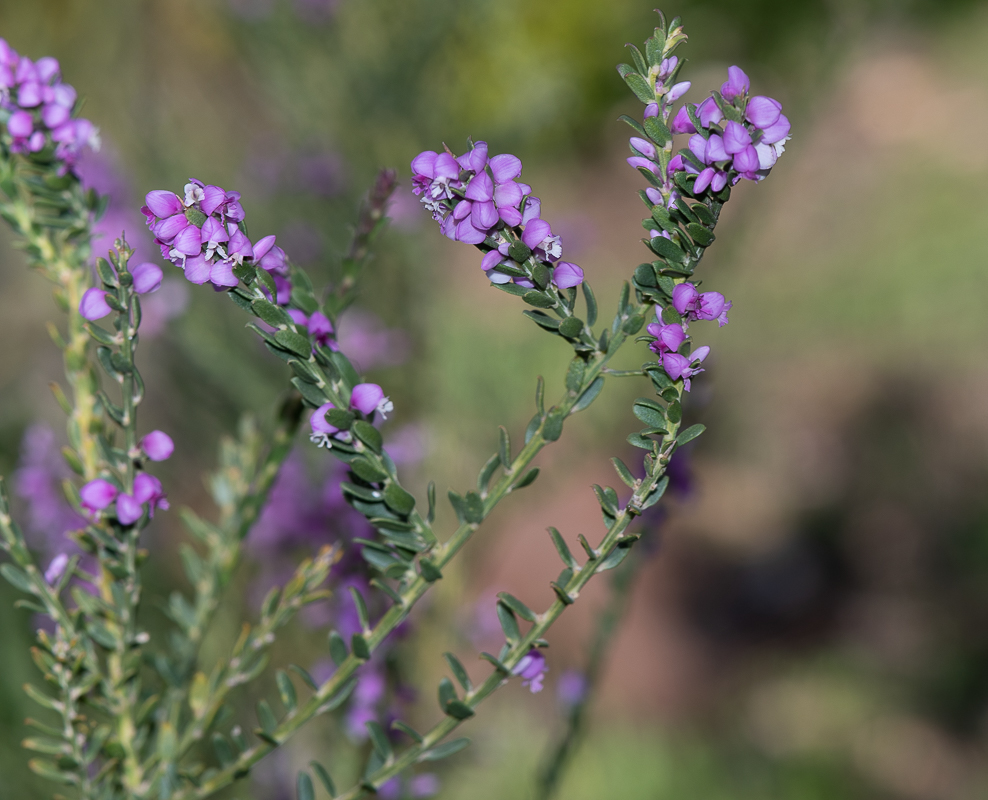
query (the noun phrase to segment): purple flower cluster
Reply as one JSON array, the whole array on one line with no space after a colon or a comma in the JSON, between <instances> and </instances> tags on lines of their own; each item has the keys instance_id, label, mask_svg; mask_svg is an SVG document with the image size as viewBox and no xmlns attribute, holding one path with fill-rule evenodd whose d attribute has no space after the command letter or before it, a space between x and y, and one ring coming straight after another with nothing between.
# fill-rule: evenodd
<instances>
[{"instance_id":1,"label":"purple flower cluster","mask_svg":"<svg viewBox=\"0 0 988 800\"><path fill-rule=\"evenodd\" d=\"M169 505L161 483L157 478L141 470L135 477L132 492L124 492L115 484L102 478L95 479L85 484L79 491L81 507L91 518L95 518L115 502L115 515L120 525L129 526L139 521L143 515L146 505L149 518L153 518L155 509L167 510ZM153 461L163 461L170 457L175 449L170 437L162 431L152 431L141 440L140 451L133 454L137 460L144 458Z\"/></svg>"},{"instance_id":2,"label":"purple flower cluster","mask_svg":"<svg viewBox=\"0 0 988 800\"><path fill-rule=\"evenodd\" d=\"M353 388L350 401L350 409L369 417L375 413L379 413L383 419L394 410L394 405L379 385L371 383L361 383ZM330 424L325 416L328 411L335 408L334 404L327 402L315 410L310 417L311 434L310 441L321 447L331 448L333 438L342 441L350 441L350 434Z\"/></svg>"},{"instance_id":3,"label":"purple flower cluster","mask_svg":"<svg viewBox=\"0 0 988 800\"><path fill-rule=\"evenodd\" d=\"M520 241L535 259L551 269L553 283L559 288L571 288L583 282L584 271L575 264L562 260L562 243L559 236L553 235L550 224L541 218L541 201L532 195L530 186L517 180L522 173L522 161L514 155L500 154L489 158L487 142L476 142L468 152L457 158L450 152L424 151L411 161L413 190L438 223L443 233L450 239L480 246L485 253L481 266L492 282L502 284L512 281L527 289L536 285L526 278L516 276L520 265L510 257L512 245ZM503 265L509 271L498 271Z\"/></svg>"},{"instance_id":4,"label":"purple flower cluster","mask_svg":"<svg viewBox=\"0 0 988 800\"><path fill-rule=\"evenodd\" d=\"M672 380L684 379L684 388L689 391L691 387L691 377L703 371L700 365L710 353L708 345L700 347L687 356L678 352L689 337L687 333L690 322L700 320L717 321L720 328L728 323L727 311L733 306L720 292L699 292L693 283L685 282L676 285L672 293L672 304L679 317L676 321L667 323L663 321L662 308L656 307L656 322L647 326L647 333L654 338L649 348L657 354L664 370Z\"/></svg>"},{"instance_id":5,"label":"purple flower cluster","mask_svg":"<svg viewBox=\"0 0 988 800\"><path fill-rule=\"evenodd\" d=\"M87 146L98 149L99 145L98 131L89 120L72 117L76 108L77 94L73 87L61 81L59 62L54 58L44 57L35 62L24 56L20 56L4 39L0 39L0 115L10 136L9 147L12 152L27 153L38 153L51 143L54 147L54 155L61 163L61 173L72 170L82 150Z\"/></svg>"},{"instance_id":6,"label":"purple flower cluster","mask_svg":"<svg viewBox=\"0 0 988 800\"><path fill-rule=\"evenodd\" d=\"M656 149L653 143L637 137L630 139L634 156L627 160L633 167L646 169L664 181L663 193L668 199L666 205L670 207L678 195L674 180L675 173L683 171L697 176L692 188L693 195L698 197L708 190L717 193L744 178L753 181L761 181L766 177L782 153L789 138L790 124L778 101L764 96L749 97L750 79L738 66L729 67L729 77L719 90L698 105L686 104L679 109L668 128L674 134L691 134L689 148L670 160L665 177L656 161ZM646 107L645 118L656 117L664 110L654 103ZM662 204L660 192L650 188L647 192L654 205ZM685 81L673 87L667 97L674 95L676 88L690 85ZM700 123L699 131L694 120Z\"/></svg>"}]
</instances>

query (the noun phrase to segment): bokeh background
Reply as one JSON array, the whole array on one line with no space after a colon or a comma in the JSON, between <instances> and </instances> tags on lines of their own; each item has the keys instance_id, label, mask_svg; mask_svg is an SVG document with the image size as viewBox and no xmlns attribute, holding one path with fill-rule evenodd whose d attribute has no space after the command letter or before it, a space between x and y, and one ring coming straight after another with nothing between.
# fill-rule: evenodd
<instances>
[{"instance_id":1,"label":"bokeh background","mask_svg":"<svg viewBox=\"0 0 988 800\"><path fill-rule=\"evenodd\" d=\"M681 0L664 8L686 22L694 102L719 85L729 64L743 65L756 92L780 98L793 124L793 140L769 180L737 190L703 266L704 281L734 301L728 328L702 332L715 351L691 396L687 416L710 429L690 450L691 490L671 504L637 580L591 712L591 728L561 789L566 797L963 800L988 797L988 476L988 210L988 5L971 1L815 0ZM402 452L411 486L465 487L495 446L497 423L521 439L539 373L560 392L567 347L522 318L518 302L487 287L473 249L444 240L408 192L408 161L420 150L485 138L494 152L516 152L570 258L583 266L606 310L642 255L638 174L625 165L627 130L615 118L640 109L612 67L654 27L650 3L622 0L2 0L0 33L24 55L56 55L103 133L104 149L84 167L92 182L115 195L112 223L141 246L140 198L151 188L178 188L191 176L242 191L253 236L273 231L293 258L325 281L344 250L357 203L378 166L397 166L405 184L343 341L397 405L385 432ZM565 439L542 455L540 480L499 509L416 619L422 635L401 650L409 676L424 689L405 715L421 727L438 719L433 690L449 648L471 665L489 633L493 593L506 588L537 608L548 604L557 563L544 527L556 524L569 540L602 533L590 483L615 483L608 456L631 457L623 437L637 426L629 404L645 387L613 380L591 410L568 423ZM202 478L243 411L264 415L285 388L282 365L260 348L232 303L173 277L155 298L141 358L150 396L143 419L174 434L178 454L161 471L173 503L211 513ZM476 745L439 767L443 798L531 797L539 759L564 725L559 676L583 668L594 619L609 593L601 580L553 630L545 692L534 696L515 684L501 691L465 729ZM0 232L0 474L41 466L52 472L63 420L46 386L60 374L44 321L57 318L47 285L26 269L6 230ZM0 795L44 797L19 748L23 717L38 713L19 689L35 673L27 654L33 622L0 585ZM292 797L293 769L318 756L345 777L365 747L319 723L233 794L265 800ZM184 580L176 553L183 534L174 513L157 518L147 540L156 557L149 593L161 597ZM205 659L221 654L236 615L253 613L266 550L258 546L223 611ZM302 623L281 642L277 657L312 666L325 656L324 638ZM36 515L47 500L37 494L19 508L43 552L53 523ZM317 488L326 468L299 456L290 480ZM167 624L150 596L147 625L162 632ZM313 536L294 542L299 554L317 543Z\"/></svg>"}]
</instances>

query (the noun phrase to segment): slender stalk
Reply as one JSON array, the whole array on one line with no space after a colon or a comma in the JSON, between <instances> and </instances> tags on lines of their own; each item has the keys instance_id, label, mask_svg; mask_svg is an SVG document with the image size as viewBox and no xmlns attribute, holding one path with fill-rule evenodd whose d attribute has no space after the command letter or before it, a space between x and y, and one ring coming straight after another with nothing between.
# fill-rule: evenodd
<instances>
[{"instance_id":1,"label":"slender stalk","mask_svg":"<svg viewBox=\"0 0 988 800\"><path fill-rule=\"evenodd\" d=\"M504 669L498 668L479 686L466 693L462 702L473 711L488 697L506 683L513 669L562 614L578 597L583 588L618 546L625 531L662 478L674 448L679 425L675 423L664 437L658 459L650 476L640 482L626 506L620 510L596 551L596 557L577 570L562 589L566 599L558 597L545 612L537 616L529 631L513 645L501 662ZM425 735L422 742L405 750L402 754L389 760L384 766L349 790L337 796L336 800L354 800L374 792L390 779L415 763L461 724L463 720L447 715Z\"/></svg>"},{"instance_id":2,"label":"slender stalk","mask_svg":"<svg viewBox=\"0 0 988 800\"><path fill-rule=\"evenodd\" d=\"M550 800L558 787L561 778L582 736L588 711L609 653L611 643L626 609L632 588L645 560L640 553L634 551L614 573L611 582L611 595L607 605L599 615L584 675L585 684L582 696L569 708L566 730L544 760L544 764L539 771L536 796L542 800Z\"/></svg>"},{"instance_id":3,"label":"slender stalk","mask_svg":"<svg viewBox=\"0 0 988 800\"><path fill-rule=\"evenodd\" d=\"M364 661L352 653L340 664L332 677L322 684L310 699L288 715L275 730L267 733L265 739L240 754L234 762L224 767L196 786L179 791L172 800L202 799L230 784L271 751L285 742L306 723L324 710L325 706L341 691ZM429 554L432 563L441 571L468 541L501 500L513 491L514 485L526 472L534 459L551 440L545 437L546 418L544 418L529 440L483 499L482 521L461 524L447 541L436 545ZM621 327L629 319L641 311L642 306L632 305L617 317L611 329L616 331L606 352L596 351L587 363L580 386L567 392L557 405L560 415L568 416L583 394L601 375L607 364L627 338ZM364 634L371 654L405 620L413 607L426 594L432 583L417 574L400 592L401 601L392 605L373 628ZM423 518L417 516L417 521L425 528L428 524Z\"/></svg>"}]
</instances>

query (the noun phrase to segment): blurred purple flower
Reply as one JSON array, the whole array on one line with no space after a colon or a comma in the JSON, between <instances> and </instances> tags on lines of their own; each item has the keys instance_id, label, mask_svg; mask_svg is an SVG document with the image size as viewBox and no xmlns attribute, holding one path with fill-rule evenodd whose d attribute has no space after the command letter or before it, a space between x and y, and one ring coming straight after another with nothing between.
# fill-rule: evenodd
<instances>
[{"instance_id":1,"label":"blurred purple flower","mask_svg":"<svg viewBox=\"0 0 988 800\"><path fill-rule=\"evenodd\" d=\"M383 367L396 366L405 362L410 354L410 345L407 334L402 330L394 328L387 328L375 314L352 308L339 318L338 342L340 348L355 365L359 371L364 372Z\"/></svg>"},{"instance_id":2,"label":"blurred purple flower","mask_svg":"<svg viewBox=\"0 0 988 800\"><path fill-rule=\"evenodd\" d=\"M560 704L566 709L570 709L579 704L585 699L588 688L588 681L584 674L575 670L566 670L560 675L557 685L557 698Z\"/></svg>"},{"instance_id":3,"label":"blurred purple flower","mask_svg":"<svg viewBox=\"0 0 988 800\"><path fill-rule=\"evenodd\" d=\"M545 658L538 649L532 648L518 663L512 671L512 674L522 677L522 685L528 687L532 693L537 693L543 690L544 673L548 671Z\"/></svg>"},{"instance_id":4,"label":"blurred purple flower","mask_svg":"<svg viewBox=\"0 0 988 800\"><path fill-rule=\"evenodd\" d=\"M185 281L177 280L165 280L158 291L147 297L142 299L142 317L140 330L142 338L146 339L155 337L163 331L169 321L181 315L186 310L190 297L188 285Z\"/></svg>"}]
</instances>

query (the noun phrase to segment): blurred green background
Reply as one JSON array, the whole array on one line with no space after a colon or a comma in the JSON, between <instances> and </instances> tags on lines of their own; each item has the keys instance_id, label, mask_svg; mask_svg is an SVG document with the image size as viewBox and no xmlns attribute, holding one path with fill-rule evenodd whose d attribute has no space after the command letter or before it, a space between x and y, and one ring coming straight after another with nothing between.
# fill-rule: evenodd
<instances>
[{"instance_id":1,"label":"blurred green background","mask_svg":"<svg viewBox=\"0 0 988 800\"><path fill-rule=\"evenodd\" d=\"M710 428L690 452L696 487L670 511L659 553L641 574L592 711L593 725L560 794L569 798L974 799L988 796L988 321L988 210L988 5L975 2L692 0L664 8L685 18L694 102L721 84L727 65L743 65L756 92L780 98L793 124L793 141L769 180L737 190L703 268L704 281L734 301L730 327L700 334L715 350L693 391L688 416ZM242 191L253 236L273 231L292 256L325 281L345 248L356 205L378 166L397 166L404 182L392 228L365 280L361 310L404 332L408 360L370 373L396 401L392 433L412 423L426 455L409 480L420 492L429 478L462 489L494 448L499 422L521 439L538 373L560 392L567 348L522 319L518 302L487 287L473 249L445 241L408 193L408 161L422 149L463 149L468 135L520 156L544 210L608 308L642 255L638 174L624 164L627 130L615 118L641 111L613 68L655 25L648 2L580 0L3 0L0 32L21 54L57 56L131 192L119 192L135 209L150 188L178 188L191 176ZM405 656L425 689L414 719L421 727L437 719L432 692L447 648L473 659L469 605L506 588L539 608L551 599L548 582L558 567L544 527L600 536L590 483L615 483L606 458L629 455L623 437L637 427L629 403L645 389L630 382L613 385L542 459L543 477L494 516L420 618L424 636ZM218 440L247 409L262 413L284 389L283 366L258 347L232 303L197 289L185 310L142 348L147 425L174 433L178 455L160 471L173 501L210 513L201 477L212 464ZM563 724L554 689L560 672L580 668L594 615L608 593L594 586L553 633L547 691L535 697L513 684L465 727L477 744L442 767L443 798L529 797L539 755ZM0 351L0 474L12 474L26 427L40 421L60 431L64 422L46 387L60 373L43 326L56 313L43 280L27 272L5 229L0 236L0 311L9 344ZM35 676L28 655L32 621L0 586L0 796L44 797L19 748L23 717L37 713L18 687ZM291 770L316 756L337 764L319 725L236 796L288 798ZM173 513L156 521L149 543L162 557L150 588L161 591L183 580L175 553L182 532ZM280 647L285 659L316 661L322 639L299 630Z\"/></svg>"}]
</instances>

